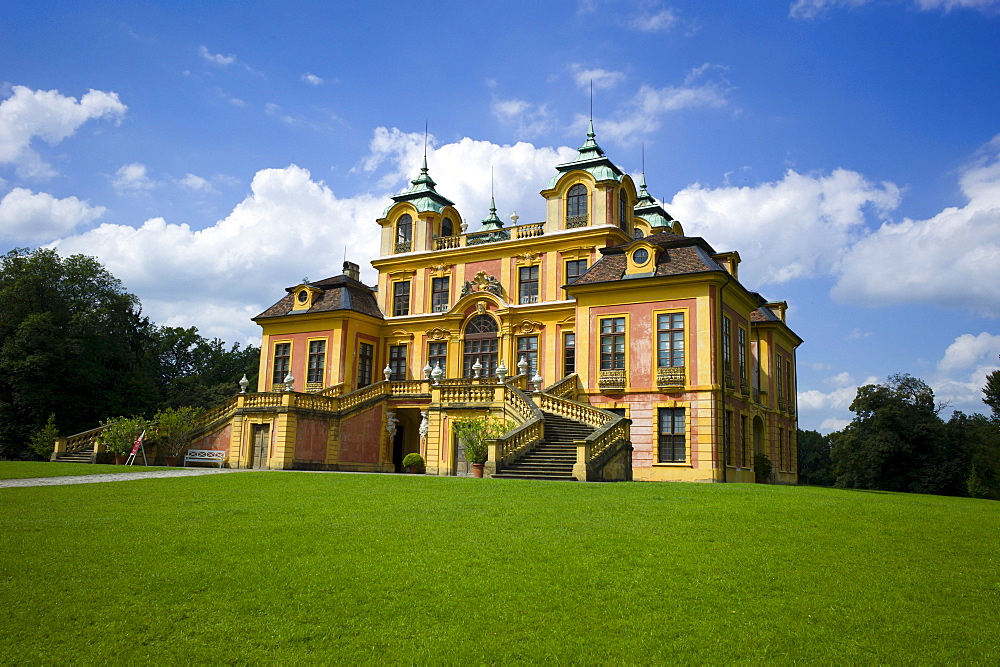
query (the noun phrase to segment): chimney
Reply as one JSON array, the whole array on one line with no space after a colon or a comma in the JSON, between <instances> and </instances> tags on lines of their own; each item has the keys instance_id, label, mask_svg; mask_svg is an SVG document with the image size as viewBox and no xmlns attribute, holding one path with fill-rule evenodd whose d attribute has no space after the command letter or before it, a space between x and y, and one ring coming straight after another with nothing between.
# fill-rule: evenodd
<instances>
[{"instance_id":1,"label":"chimney","mask_svg":"<svg viewBox=\"0 0 1000 667\"><path fill-rule=\"evenodd\" d=\"M360 268L358 264L344 260L343 267L343 275L356 281L360 281Z\"/></svg>"}]
</instances>

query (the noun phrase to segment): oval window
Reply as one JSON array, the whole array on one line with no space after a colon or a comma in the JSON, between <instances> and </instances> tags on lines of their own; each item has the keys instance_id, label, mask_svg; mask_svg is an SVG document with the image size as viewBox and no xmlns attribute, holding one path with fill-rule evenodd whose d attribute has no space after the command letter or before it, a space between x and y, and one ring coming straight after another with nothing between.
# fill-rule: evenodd
<instances>
[{"instance_id":1,"label":"oval window","mask_svg":"<svg viewBox=\"0 0 1000 667\"><path fill-rule=\"evenodd\" d=\"M299 303L303 304L307 302L308 298L308 290L301 290L297 296Z\"/></svg>"},{"instance_id":2,"label":"oval window","mask_svg":"<svg viewBox=\"0 0 1000 667\"><path fill-rule=\"evenodd\" d=\"M645 248L641 248L636 250L633 254L633 262L637 265L643 265L648 261L649 257L649 252Z\"/></svg>"}]
</instances>

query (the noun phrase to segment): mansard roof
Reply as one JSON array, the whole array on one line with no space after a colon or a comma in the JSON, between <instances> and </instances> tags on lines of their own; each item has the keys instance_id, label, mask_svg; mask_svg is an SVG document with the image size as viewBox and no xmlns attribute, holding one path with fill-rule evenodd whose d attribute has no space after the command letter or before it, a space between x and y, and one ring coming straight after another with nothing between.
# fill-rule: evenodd
<instances>
[{"instance_id":1,"label":"mansard roof","mask_svg":"<svg viewBox=\"0 0 1000 667\"><path fill-rule=\"evenodd\" d=\"M637 243L651 244L661 248L653 276L644 275L641 277L659 277L708 272L726 272L723 268L711 258L716 252L702 237L686 237L667 232L661 232L624 244L600 249L603 256L582 276L571 284L576 285L614 282L626 279L627 257L626 252L628 248Z\"/></svg>"},{"instance_id":2,"label":"mansard roof","mask_svg":"<svg viewBox=\"0 0 1000 667\"><path fill-rule=\"evenodd\" d=\"M312 305L308 310L294 311L296 315L302 314L348 310L383 319L383 315L378 307L374 292L371 288L358 281L344 275L340 275L307 284L323 291L314 298ZM285 290L289 293L254 319L280 317L292 314L295 287L289 287Z\"/></svg>"}]
</instances>

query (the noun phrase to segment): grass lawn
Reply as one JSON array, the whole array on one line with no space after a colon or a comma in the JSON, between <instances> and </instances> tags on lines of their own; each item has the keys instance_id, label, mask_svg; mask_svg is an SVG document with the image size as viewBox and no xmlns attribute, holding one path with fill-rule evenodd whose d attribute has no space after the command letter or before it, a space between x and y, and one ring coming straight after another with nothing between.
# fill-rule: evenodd
<instances>
[{"instance_id":1,"label":"grass lawn","mask_svg":"<svg viewBox=\"0 0 1000 667\"><path fill-rule=\"evenodd\" d=\"M639 483L579 484L400 476L249 472L242 474L142 480L124 483L0 489L0 642L3 662L328 662L459 663L516 662L649 662L999 663L1000 652L1000 503L980 500L777 486Z\"/></svg>"},{"instance_id":2,"label":"grass lawn","mask_svg":"<svg viewBox=\"0 0 1000 667\"><path fill-rule=\"evenodd\" d=\"M164 470L171 470L172 468L148 466L124 466L97 464L96 465L75 463L35 461L0 461L0 479L16 479L42 477L69 476Z\"/></svg>"}]
</instances>

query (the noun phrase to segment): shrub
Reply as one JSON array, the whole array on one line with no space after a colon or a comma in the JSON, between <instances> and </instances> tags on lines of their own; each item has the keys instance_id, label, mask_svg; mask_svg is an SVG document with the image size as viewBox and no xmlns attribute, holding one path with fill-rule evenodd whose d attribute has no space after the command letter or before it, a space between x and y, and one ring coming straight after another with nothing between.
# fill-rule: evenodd
<instances>
[{"instance_id":1,"label":"shrub","mask_svg":"<svg viewBox=\"0 0 1000 667\"><path fill-rule=\"evenodd\" d=\"M45 425L33 434L29 442L31 449L40 457L48 459L54 449L54 442L58 435L58 430L55 424L55 416L53 412L49 417Z\"/></svg>"},{"instance_id":2,"label":"shrub","mask_svg":"<svg viewBox=\"0 0 1000 667\"><path fill-rule=\"evenodd\" d=\"M163 444L166 456L179 456L189 443L188 435L195 426L203 411L201 408L187 407L178 407L159 411L154 418L153 427L157 442Z\"/></svg>"},{"instance_id":3,"label":"shrub","mask_svg":"<svg viewBox=\"0 0 1000 667\"><path fill-rule=\"evenodd\" d=\"M771 476L773 468L772 462L766 454L759 452L754 455L754 464L757 481L768 481Z\"/></svg>"},{"instance_id":4,"label":"shrub","mask_svg":"<svg viewBox=\"0 0 1000 667\"><path fill-rule=\"evenodd\" d=\"M415 467L422 468L425 464L424 460L420 454L414 452L406 455L402 461L402 465L404 468Z\"/></svg>"},{"instance_id":5,"label":"shrub","mask_svg":"<svg viewBox=\"0 0 1000 667\"><path fill-rule=\"evenodd\" d=\"M131 451L137 438L148 426L148 422L139 416L121 417L109 419L102 422L104 429L100 434L100 438L109 453L116 455L123 455Z\"/></svg>"},{"instance_id":6,"label":"shrub","mask_svg":"<svg viewBox=\"0 0 1000 667\"><path fill-rule=\"evenodd\" d=\"M460 419L455 421L454 429L465 445L465 457L469 463L478 464L485 463L488 459L488 448L487 441L498 438L513 428L513 424L507 420L491 416Z\"/></svg>"}]
</instances>

